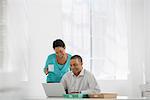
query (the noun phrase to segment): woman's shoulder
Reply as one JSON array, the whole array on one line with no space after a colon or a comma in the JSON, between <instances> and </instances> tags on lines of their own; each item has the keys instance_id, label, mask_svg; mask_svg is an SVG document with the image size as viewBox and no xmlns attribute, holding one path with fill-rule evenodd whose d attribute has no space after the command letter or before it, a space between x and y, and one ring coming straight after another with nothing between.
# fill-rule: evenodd
<instances>
[{"instance_id":1,"label":"woman's shoulder","mask_svg":"<svg viewBox=\"0 0 150 100\"><path fill-rule=\"evenodd\" d=\"M72 56L71 54L67 53L69 58L73 57Z\"/></svg>"},{"instance_id":2,"label":"woman's shoulder","mask_svg":"<svg viewBox=\"0 0 150 100\"><path fill-rule=\"evenodd\" d=\"M54 53L47 56L49 57L47 58L52 59L56 57L56 54Z\"/></svg>"}]
</instances>

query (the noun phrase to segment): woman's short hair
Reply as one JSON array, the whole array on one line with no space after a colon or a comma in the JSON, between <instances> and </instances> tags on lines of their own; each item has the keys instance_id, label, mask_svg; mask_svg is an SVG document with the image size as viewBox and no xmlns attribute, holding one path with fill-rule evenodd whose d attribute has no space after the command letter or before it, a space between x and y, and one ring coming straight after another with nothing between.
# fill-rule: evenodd
<instances>
[{"instance_id":1,"label":"woman's short hair","mask_svg":"<svg viewBox=\"0 0 150 100\"><path fill-rule=\"evenodd\" d=\"M55 49L57 47L61 47L65 49L65 43L60 39L55 39L57 40L53 41L53 49Z\"/></svg>"}]
</instances>

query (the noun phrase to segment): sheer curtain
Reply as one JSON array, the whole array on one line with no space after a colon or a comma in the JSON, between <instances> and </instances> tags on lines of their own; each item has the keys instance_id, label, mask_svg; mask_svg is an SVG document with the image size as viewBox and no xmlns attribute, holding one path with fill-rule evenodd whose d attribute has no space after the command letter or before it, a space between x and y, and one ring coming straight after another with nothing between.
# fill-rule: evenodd
<instances>
[{"instance_id":1,"label":"sheer curtain","mask_svg":"<svg viewBox=\"0 0 150 100\"><path fill-rule=\"evenodd\" d=\"M28 80L27 76L28 58L28 46L27 23L25 9L24 0L0 0L0 98L3 99L12 99L12 97L16 100L21 100L23 95L24 95L23 90L22 92L23 85L20 85L21 80L22 81L26 81Z\"/></svg>"},{"instance_id":2,"label":"sheer curtain","mask_svg":"<svg viewBox=\"0 0 150 100\"><path fill-rule=\"evenodd\" d=\"M2 45L4 52L2 52L3 56L3 68L1 68L1 72L4 72L10 74L12 73L19 77L18 80L27 80L28 58L29 56L28 52L29 48L28 41L29 41L28 34L28 25L26 9L25 4L25 0L3 0L0 2L4 4L1 7L3 8L4 16L4 21L5 27L2 27L3 32L5 32L1 38L2 38L3 45Z\"/></svg>"},{"instance_id":3,"label":"sheer curtain","mask_svg":"<svg viewBox=\"0 0 150 100\"><path fill-rule=\"evenodd\" d=\"M71 53L75 54L79 54L83 57L84 61L84 64L85 68L89 70L94 73L94 74L98 80L127 80L129 71L128 68L128 49L127 28L127 0L62 0L63 4L62 9L63 7L63 37L67 42L70 47L69 49Z\"/></svg>"},{"instance_id":4,"label":"sheer curtain","mask_svg":"<svg viewBox=\"0 0 150 100\"><path fill-rule=\"evenodd\" d=\"M89 1L87 0L62 0L62 4L63 20L63 29L62 27L63 33L62 31L63 38L66 42L67 46L69 46L68 49L71 54L80 54L82 57L84 62L84 66L89 70L90 70L90 63L91 59L90 48L91 50L89 43L90 45L90 14Z\"/></svg>"},{"instance_id":5,"label":"sheer curtain","mask_svg":"<svg viewBox=\"0 0 150 100\"><path fill-rule=\"evenodd\" d=\"M6 19L6 0L1 0L0 3L0 73L3 69L4 59L4 53L5 49L4 44L5 46L6 32L6 21L5 23Z\"/></svg>"}]
</instances>

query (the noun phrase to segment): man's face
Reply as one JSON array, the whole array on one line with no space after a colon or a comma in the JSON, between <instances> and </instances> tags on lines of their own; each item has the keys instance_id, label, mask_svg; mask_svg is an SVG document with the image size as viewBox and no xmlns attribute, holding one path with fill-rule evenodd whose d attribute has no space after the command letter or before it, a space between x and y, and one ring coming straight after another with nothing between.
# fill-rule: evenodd
<instances>
[{"instance_id":1,"label":"man's face","mask_svg":"<svg viewBox=\"0 0 150 100\"><path fill-rule=\"evenodd\" d=\"M56 54L59 58L62 58L65 54L65 49L62 47L57 47L54 49Z\"/></svg>"},{"instance_id":2,"label":"man's face","mask_svg":"<svg viewBox=\"0 0 150 100\"><path fill-rule=\"evenodd\" d=\"M70 66L72 71L75 75L79 74L79 73L82 69L82 63L77 59L71 59L70 64Z\"/></svg>"}]
</instances>

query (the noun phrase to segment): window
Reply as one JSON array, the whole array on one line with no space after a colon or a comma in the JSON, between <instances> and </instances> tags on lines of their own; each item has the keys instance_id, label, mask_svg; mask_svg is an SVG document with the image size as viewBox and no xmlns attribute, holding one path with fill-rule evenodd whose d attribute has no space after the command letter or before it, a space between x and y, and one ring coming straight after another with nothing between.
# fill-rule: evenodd
<instances>
[{"instance_id":1,"label":"window","mask_svg":"<svg viewBox=\"0 0 150 100\"><path fill-rule=\"evenodd\" d=\"M68 50L73 54L80 54L83 58L85 68L89 70L94 73L94 74L98 80L126 80L128 77L128 50L127 29L127 1L125 0L114 0L116 1L108 0L62 0L63 24L63 37L69 47Z\"/></svg>"}]
</instances>

